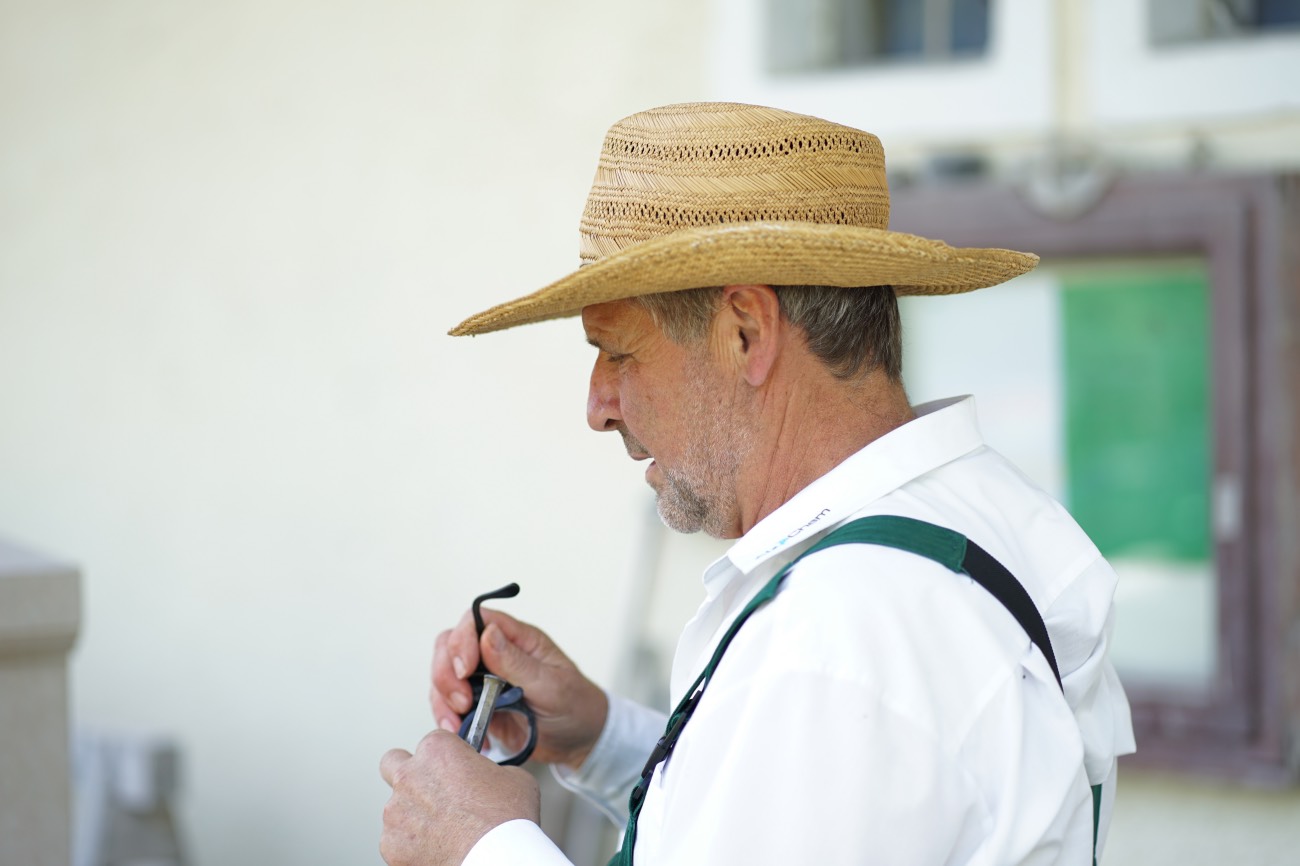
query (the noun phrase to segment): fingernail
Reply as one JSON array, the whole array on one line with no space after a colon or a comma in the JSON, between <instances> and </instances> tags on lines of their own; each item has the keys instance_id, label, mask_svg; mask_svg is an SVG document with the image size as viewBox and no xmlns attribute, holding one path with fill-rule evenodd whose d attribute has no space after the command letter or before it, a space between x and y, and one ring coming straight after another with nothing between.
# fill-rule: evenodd
<instances>
[{"instance_id":1,"label":"fingernail","mask_svg":"<svg viewBox=\"0 0 1300 866\"><path fill-rule=\"evenodd\" d=\"M458 732L459 728L451 718L443 718L439 723L439 727L443 730L455 733Z\"/></svg>"},{"instance_id":2,"label":"fingernail","mask_svg":"<svg viewBox=\"0 0 1300 866\"><path fill-rule=\"evenodd\" d=\"M472 702L470 697L460 692L455 692L450 697L450 702L457 711L463 714L469 710Z\"/></svg>"},{"instance_id":3,"label":"fingernail","mask_svg":"<svg viewBox=\"0 0 1300 866\"><path fill-rule=\"evenodd\" d=\"M457 656L453 658L452 664L453 669L458 679L465 679L468 673L466 664L461 657Z\"/></svg>"},{"instance_id":4,"label":"fingernail","mask_svg":"<svg viewBox=\"0 0 1300 866\"><path fill-rule=\"evenodd\" d=\"M505 649L505 643L504 636L500 629L490 625L486 633L488 638L489 644L494 651L500 652Z\"/></svg>"}]
</instances>

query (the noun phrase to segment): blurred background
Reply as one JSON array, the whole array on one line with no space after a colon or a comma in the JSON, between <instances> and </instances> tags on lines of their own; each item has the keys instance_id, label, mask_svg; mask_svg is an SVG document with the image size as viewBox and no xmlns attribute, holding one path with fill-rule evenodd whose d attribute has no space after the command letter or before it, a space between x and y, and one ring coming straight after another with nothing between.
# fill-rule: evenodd
<instances>
[{"instance_id":1,"label":"blurred background","mask_svg":"<svg viewBox=\"0 0 1300 866\"><path fill-rule=\"evenodd\" d=\"M887 146L897 229L1043 253L1044 267L1025 279L959 299L907 301L907 384L916 401L975 392L988 439L1069 504L1122 573L1116 653L1134 700L1141 752L1124 774L1107 863L1290 863L1300 845L1300 550L1300 438L1300 1L1244 0L665 0L657 3L231 0L218 4L171 0L0 2L0 562L0 866L68 862L65 777L73 779L79 862L375 864L384 786L376 762L390 746L411 747L432 725L425 698L432 641L481 593L515 579L524 591L501 607L543 625L589 674L658 701L677 628L699 601L698 571L724 548L660 528L648 490L617 439L591 434L583 416L591 352L573 319L472 339L444 336L465 315L544 285L576 267L577 224L604 131L613 120L658 103L719 99L777 105L875 131ZM556 798L550 830L584 858L596 825Z\"/></svg>"}]
</instances>

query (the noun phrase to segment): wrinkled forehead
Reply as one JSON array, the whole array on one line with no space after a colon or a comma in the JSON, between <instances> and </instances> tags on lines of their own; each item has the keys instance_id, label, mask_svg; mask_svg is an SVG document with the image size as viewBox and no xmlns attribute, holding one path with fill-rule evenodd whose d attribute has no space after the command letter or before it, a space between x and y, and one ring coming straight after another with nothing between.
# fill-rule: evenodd
<instances>
[{"instance_id":1,"label":"wrinkled forehead","mask_svg":"<svg viewBox=\"0 0 1300 866\"><path fill-rule=\"evenodd\" d=\"M642 335L658 329L649 311L641 304L629 298L585 306L582 310L581 319L588 342L601 346L604 341Z\"/></svg>"}]
</instances>

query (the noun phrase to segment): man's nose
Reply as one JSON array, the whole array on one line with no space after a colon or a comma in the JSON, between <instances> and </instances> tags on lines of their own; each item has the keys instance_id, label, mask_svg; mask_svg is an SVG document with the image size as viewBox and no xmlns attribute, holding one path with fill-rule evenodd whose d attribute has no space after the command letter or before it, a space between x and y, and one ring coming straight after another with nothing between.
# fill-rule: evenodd
<instances>
[{"instance_id":1,"label":"man's nose","mask_svg":"<svg viewBox=\"0 0 1300 866\"><path fill-rule=\"evenodd\" d=\"M619 411L618 394L612 374L604 369L612 366L598 358L591 373L587 406L587 419L590 427L598 433L617 429L621 419Z\"/></svg>"}]
</instances>

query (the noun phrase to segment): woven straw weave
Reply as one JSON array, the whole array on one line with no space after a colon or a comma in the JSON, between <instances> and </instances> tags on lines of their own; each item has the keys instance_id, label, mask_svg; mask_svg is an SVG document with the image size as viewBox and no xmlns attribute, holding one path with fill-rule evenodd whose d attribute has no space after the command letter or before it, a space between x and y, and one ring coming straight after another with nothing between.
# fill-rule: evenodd
<instances>
[{"instance_id":1,"label":"woven straw weave","mask_svg":"<svg viewBox=\"0 0 1300 866\"><path fill-rule=\"evenodd\" d=\"M871 286L892 284L900 294L949 294L996 284L1033 268L1038 257L1004 250L954 249L939 241L888 231L889 201L882 145L873 134L818 119L770 108L724 103L696 103L652 109L621 120L608 131L580 224L580 270L534 293L475 315L452 330L451 334L473 334L575 314L584 306L649 293L728 284Z\"/></svg>"}]
</instances>

